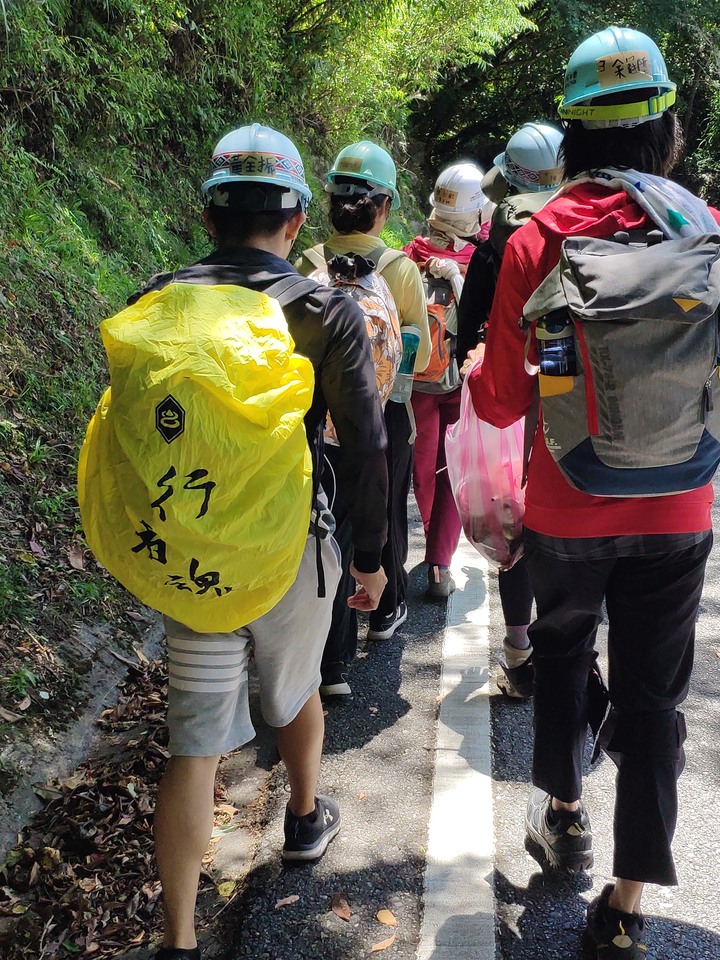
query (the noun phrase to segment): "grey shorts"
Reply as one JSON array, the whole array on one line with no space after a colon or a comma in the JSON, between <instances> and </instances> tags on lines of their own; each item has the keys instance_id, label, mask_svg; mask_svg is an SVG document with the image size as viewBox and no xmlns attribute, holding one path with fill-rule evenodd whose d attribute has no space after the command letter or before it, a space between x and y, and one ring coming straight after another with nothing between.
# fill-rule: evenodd
<instances>
[{"instance_id":1,"label":"grey shorts","mask_svg":"<svg viewBox=\"0 0 720 960\"><path fill-rule=\"evenodd\" d=\"M172 755L193 756L213 756L228 752L251 740L255 734L248 705L248 665L252 655L259 680L261 711L269 726L282 727L291 722L320 684L320 663L331 619L333 601L340 575L340 551L331 535L321 541L321 556L325 579L326 597L318 598L318 575L315 537L309 536L296 579L286 594L267 614L231 633L199 633L165 616L169 667L168 724L170 735L169 750Z\"/></svg>"}]
</instances>

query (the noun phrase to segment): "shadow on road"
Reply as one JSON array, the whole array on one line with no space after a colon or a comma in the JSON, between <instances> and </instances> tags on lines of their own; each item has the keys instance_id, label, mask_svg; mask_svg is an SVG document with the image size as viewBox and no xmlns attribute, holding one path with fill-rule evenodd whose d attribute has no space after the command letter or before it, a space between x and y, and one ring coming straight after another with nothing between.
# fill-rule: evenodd
<instances>
[{"instance_id":1,"label":"shadow on road","mask_svg":"<svg viewBox=\"0 0 720 960\"><path fill-rule=\"evenodd\" d=\"M545 960L566 960L587 955L583 951L586 904L601 891L599 885L594 888L591 876L565 877L547 877L538 872L531 876L527 888L514 885L500 872L496 871L494 877L495 892L498 904L498 955L505 960L524 960L541 957ZM716 960L720 955L720 937L712 931L674 919L646 914L647 960Z\"/></svg>"}]
</instances>

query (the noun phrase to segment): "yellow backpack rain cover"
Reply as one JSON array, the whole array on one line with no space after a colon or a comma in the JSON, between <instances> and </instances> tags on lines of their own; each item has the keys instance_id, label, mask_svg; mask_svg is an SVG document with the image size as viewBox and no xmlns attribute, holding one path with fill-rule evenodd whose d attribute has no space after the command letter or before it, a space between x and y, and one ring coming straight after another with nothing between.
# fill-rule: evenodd
<instances>
[{"instance_id":1,"label":"yellow backpack rain cover","mask_svg":"<svg viewBox=\"0 0 720 960\"><path fill-rule=\"evenodd\" d=\"M280 304L270 297L235 284L173 283L147 294L100 326L109 362L111 383L89 425L79 461L79 502L86 540L99 562L140 601L200 632L229 632L269 611L285 593L296 577L308 532L312 497L312 464L303 420L313 398L314 372L310 361L296 353Z\"/></svg>"}]
</instances>

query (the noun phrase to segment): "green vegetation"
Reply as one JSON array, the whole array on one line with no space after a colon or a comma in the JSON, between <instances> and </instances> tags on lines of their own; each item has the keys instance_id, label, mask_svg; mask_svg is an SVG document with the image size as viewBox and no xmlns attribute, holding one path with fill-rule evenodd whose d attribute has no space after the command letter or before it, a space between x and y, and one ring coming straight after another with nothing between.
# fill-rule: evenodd
<instances>
[{"instance_id":1,"label":"green vegetation","mask_svg":"<svg viewBox=\"0 0 720 960\"><path fill-rule=\"evenodd\" d=\"M14 694L21 698L27 695L29 687L37 687L37 678L33 672L27 668L19 668L16 672L9 676L5 681L5 685L9 692Z\"/></svg>"},{"instance_id":2,"label":"green vegetation","mask_svg":"<svg viewBox=\"0 0 720 960\"><path fill-rule=\"evenodd\" d=\"M420 100L413 116L412 133L421 143L429 145L425 155L426 176L431 179L437 167L463 155L476 156L488 167L514 130L527 120L546 119L557 122L556 108L561 96L564 65L575 46L591 33L614 23L642 30L654 38L664 54L671 78L678 84L677 109L687 145L685 162L677 169L677 177L712 202L720 203L720 35L717 0L688 0L680 5L673 0L609 0L601 4L588 0L537 0L525 14L535 28L515 33L496 46L493 57L447 70L443 85Z\"/></svg>"},{"instance_id":3,"label":"green vegetation","mask_svg":"<svg viewBox=\"0 0 720 960\"><path fill-rule=\"evenodd\" d=\"M369 0L362 4L349 0L230 0L222 5L203 0L5 0L0 6L0 238L0 646L4 677L18 676L18 631L36 630L49 638L58 658L53 676L60 677L76 621L111 617L132 633L125 612L132 601L84 554L74 490L77 452L87 423L106 383L106 365L97 327L152 273L192 261L209 249L198 219L198 187L214 143L230 128L252 120L273 124L298 140L317 199L307 231L326 230L321 179L336 151L351 140L369 137L384 141L398 159L406 217L413 213L416 177L406 149L406 127L414 100L440 87L445 71L489 57L499 40L524 26L520 0ZM412 233L402 216L391 223L387 241L399 247ZM30 641L21 656L31 656L36 648ZM24 717L43 707L35 701Z\"/></svg>"},{"instance_id":4,"label":"green vegetation","mask_svg":"<svg viewBox=\"0 0 720 960\"><path fill-rule=\"evenodd\" d=\"M383 234L392 246L402 246L425 211L429 184L438 166L468 153L488 163L513 129L526 119L554 116L564 60L580 38L613 20L645 28L657 38L680 85L679 107L690 149L680 175L710 198L720 198L720 91L715 0L614 2L600 6L587 0L327 0L229 0L225 4L193 0L0 0L0 344L0 649L5 677L16 673L17 629L43 632L59 651L79 619L112 617L131 630L123 613L132 602L84 553L74 492L76 459L83 432L106 381L105 359L97 328L150 274L194 260L208 249L198 218L198 186L214 143L228 129L251 120L270 123L297 139L316 198L301 244L326 231L322 178L339 146L367 136L383 142L398 160L403 209Z\"/></svg>"}]
</instances>

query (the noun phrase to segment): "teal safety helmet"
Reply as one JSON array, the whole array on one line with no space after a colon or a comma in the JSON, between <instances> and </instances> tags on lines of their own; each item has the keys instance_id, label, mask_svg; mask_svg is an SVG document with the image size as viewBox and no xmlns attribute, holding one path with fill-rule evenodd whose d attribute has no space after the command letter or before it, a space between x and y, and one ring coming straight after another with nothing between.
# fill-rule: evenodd
<instances>
[{"instance_id":1,"label":"teal safety helmet","mask_svg":"<svg viewBox=\"0 0 720 960\"><path fill-rule=\"evenodd\" d=\"M523 192L542 192L558 189L563 178L563 169L559 159L559 152L563 138L562 132L550 124L539 122L527 122L511 136L504 151L494 158L494 164L501 172L505 180Z\"/></svg>"},{"instance_id":2,"label":"teal safety helmet","mask_svg":"<svg viewBox=\"0 0 720 960\"><path fill-rule=\"evenodd\" d=\"M590 129L617 126L630 127L657 118L675 103L677 85L670 80L664 60L655 42L648 36L634 29L612 26L593 35L578 46L570 58L565 73L563 98L558 112L564 120L579 120ZM638 96L628 103L607 103L606 98L626 91L637 91Z\"/></svg>"},{"instance_id":3,"label":"teal safety helmet","mask_svg":"<svg viewBox=\"0 0 720 960\"><path fill-rule=\"evenodd\" d=\"M400 205L400 198L396 187L397 179L396 168L391 156L385 149L370 141L360 141L341 150L327 176L326 193L351 196L356 195L386 195L392 198L392 208L397 209ZM342 178L343 182L337 183L338 178ZM372 189L367 189L368 183Z\"/></svg>"},{"instance_id":4,"label":"teal safety helmet","mask_svg":"<svg viewBox=\"0 0 720 960\"><path fill-rule=\"evenodd\" d=\"M254 123L232 131L222 138L214 149L209 173L201 188L204 198L221 206L225 206L226 186L231 183L254 183L281 188L278 192L277 209L292 209L299 201L304 211L312 198L312 193L306 181L303 163L298 150L290 139L282 133L258 123Z\"/></svg>"}]
</instances>

